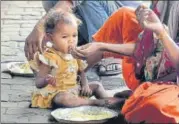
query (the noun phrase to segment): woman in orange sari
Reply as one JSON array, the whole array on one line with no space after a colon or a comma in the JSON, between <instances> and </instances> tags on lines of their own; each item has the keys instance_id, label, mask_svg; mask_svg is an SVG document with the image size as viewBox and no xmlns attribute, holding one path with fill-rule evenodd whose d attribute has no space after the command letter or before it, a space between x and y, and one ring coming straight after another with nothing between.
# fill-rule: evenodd
<instances>
[{"instance_id":1,"label":"woman in orange sari","mask_svg":"<svg viewBox=\"0 0 179 124\"><path fill-rule=\"evenodd\" d=\"M170 37L162 24L159 19L154 12L148 9L140 8L136 14L140 24L141 25L146 29L152 30L158 37L159 41L157 42L161 41L165 49L164 49L163 53L164 53L168 56L176 70L177 76L177 81L175 82L167 82L169 81L161 82L156 82L152 83L150 82L146 82L140 85L133 93L131 97L127 100L126 101L121 111L127 121L135 123L139 122L154 123L179 123L179 48L172 38Z\"/></svg>"},{"instance_id":2,"label":"woman in orange sari","mask_svg":"<svg viewBox=\"0 0 179 124\"><path fill-rule=\"evenodd\" d=\"M88 62L93 63L93 62L101 59L99 56L100 55L104 57L109 56L119 57L123 59L123 75L127 85L133 92L132 96L126 101L121 111L125 118L129 122L134 122L159 123L179 123L179 86L176 85L176 83L169 83L174 80L167 78L163 83L161 77L165 77L169 75L174 74L175 80L179 72L179 51L177 46L164 29L161 23L155 13L150 10L143 7L139 7L136 11L136 13L132 10L128 8L124 8L120 9L109 18L103 26L94 36L94 41L100 41L106 43L91 43L76 49L75 53L78 57L87 58ZM139 35L143 29L145 29L142 35L142 38L138 38L138 33ZM154 71L157 75L158 81L155 80L155 75L152 75ZM155 67L151 66L150 65L150 62L155 62ZM99 59L91 59L97 55ZM144 78L151 82L140 83L145 82ZM179 5L177 0L175 7ZM156 68L160 73L156 73ZM158 38L152 37L154 36L158 36ZM157 52L154 56L154 51ZM144 65L149 65L149 66L142 66ZM152 71L150 70L152 67ZM138 21L140 24L139 26Z\"/></svg>"},{"instance_id":3,"label":"woman in orange sari","mask_svg":"<svg viewBox=\"0 0 179 124\"><path fill-rule=\"evenodd\" d=\"M155 43L150 43L151 39L153 41L153 35L152 31L145 30L143 34L143 29L139 24L134 10L130 8L126 8L124 7L122 8L121 8L111 16L98 31L93 37L94 42L101 42L99 43L93 43L85 45L79 48L80 49L89 48L85 50L77 52L77 56L82 58L86 58L90 66L91 65L92 66L97 62L103 58L109 57L122 58L122 71L124 79L128 87L133 91L138 87L141 82L145 81L144 77L141 76L141 72L142 73L144 69L142 69L147 57L152 55L154 49L153 44ZM176 77L176 73L173 73L173 69L169 68L166 72L169 72L165 73L155 74L159 76L158 77L148 78L147 82L148 81L159 80L159 81L166 80L173 81L173 77ZM160 13L158 9L154 6L154 12L159 16L164 14ZM105 45L106 48L101 48L101 45ZM160 49L160 44L159 46L159 52L163 51L164 50ZM173 36L176 37L176 33L174 33ZM163 0L158 2L163 3ZM167 74L171 74L170 75L166 77ZM173 26L169 26L173 28L175 25ZM171 63L170 65L166 67L170 67ZM103 44L103 43L107 43L108 44ZM164 16L161 17L164 18ZM141 42L136 42L139 41Z\"/></svg>"}]
</instances>

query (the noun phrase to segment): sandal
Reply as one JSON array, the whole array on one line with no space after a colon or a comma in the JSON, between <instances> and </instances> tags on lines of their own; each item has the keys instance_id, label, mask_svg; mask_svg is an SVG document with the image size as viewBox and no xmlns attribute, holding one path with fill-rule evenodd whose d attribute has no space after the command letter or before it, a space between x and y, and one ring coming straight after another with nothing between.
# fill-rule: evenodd
<instances>
[{"instance_id":1,"label":"sandal","mask_svg":"<svg viewBox=\"0 0 179 124\"><path fill-rule=\"evenodd\" d=\"M120 74L122 72L121 65L121 60L120 59L116 59L111 57L110 58L102 59L98 64L98 74L101 76L108 76Z\"/></svg>"}]
</instances>

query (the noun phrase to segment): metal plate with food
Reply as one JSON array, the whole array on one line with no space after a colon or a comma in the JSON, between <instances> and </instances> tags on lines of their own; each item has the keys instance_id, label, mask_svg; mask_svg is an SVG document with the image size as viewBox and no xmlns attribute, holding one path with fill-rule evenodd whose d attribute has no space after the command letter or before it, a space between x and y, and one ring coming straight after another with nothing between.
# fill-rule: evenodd
<instances>
[{"instance_id":1,"label":"metal plate with food","mask_svg":"<svg viewBox=\"0 0 179 124\"><path fill-rule=\"evenodd\" d=\"M55 110L51 112L51 115L58 121L62 123L84 123L103 123L107 121L107 120L118 116L118 113L113 110L104 107L90 106L80 106L82 107L68 108L60 108Z\"/></svg>"},{"instance_id":2,"label":"metal plate with food","mask_svg":"<svg viewBox=\"0 0 179 124\"><path fill-rule=\"evenodd\" d=\"M32 71L28 63L22 62L9 62L11 63L7 63L7 70L3 71L9 73L10 73L14 75L23 76L27 76L31 77L34 76Z\"/></svg>"}]
</instances>

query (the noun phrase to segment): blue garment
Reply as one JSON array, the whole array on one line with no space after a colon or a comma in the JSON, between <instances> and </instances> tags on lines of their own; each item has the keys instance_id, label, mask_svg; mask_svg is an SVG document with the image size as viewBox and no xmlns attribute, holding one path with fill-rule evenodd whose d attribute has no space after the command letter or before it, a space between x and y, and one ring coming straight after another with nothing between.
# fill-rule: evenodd
<instances>
[{"instance_id":1,"label":"blue garment","mask_svg":"<svg viewBox=\"0 0 179 124\"><path fill-rule=\"evenodd\" d=\"M116 0L116 3L122 6L126 6L136 8L141 4L144 2L140 1L126 1Z\"/></svg>"}]
</instances>

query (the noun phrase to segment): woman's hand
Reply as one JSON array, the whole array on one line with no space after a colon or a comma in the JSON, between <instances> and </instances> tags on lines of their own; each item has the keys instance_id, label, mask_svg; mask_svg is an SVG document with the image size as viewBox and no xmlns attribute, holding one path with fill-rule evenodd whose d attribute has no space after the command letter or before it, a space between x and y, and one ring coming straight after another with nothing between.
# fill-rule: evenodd
<instances>
[{"instance_id":1,"label":"woman's hand","mask_svg":"<svg viewBox=\"0 0 179 124\"><path fill-rule=\"evenodd\" d=\"M39 51L42 52L42 41L44 37L45 34L41 31L38 30L37 27L34 27L33 31L30 33L26 39L24 49L26 58L29 60L32 60L34 56L35 52Z\"/></svg>"},{"instance_id":2,"label":"woman's hand","mask_svg":"<svg viewBox=\"0 0 179 124\"><path fill-rule=\"evenodd\" d=\"M156 14L150 9L144 6L145 5L140 5L136 10L135 12L138 20L141 26L144 28L151 30L157 34L160 34L164 29L164 28L160 20Z\"/></svg>"},{"instance_id":3,"label":"woman's hand","mask_svg":"<svg viewBox=\"0 0 179 124\"><path fill-rule=\"evenodd\" d=\"M94 43L89 43L85 45L78 47L72 50L72 55L76 58L82 59L86 59L90 56L95 54L97 52L101 50L101 43L92 42Z\"/></svg>"}]
</instances>

